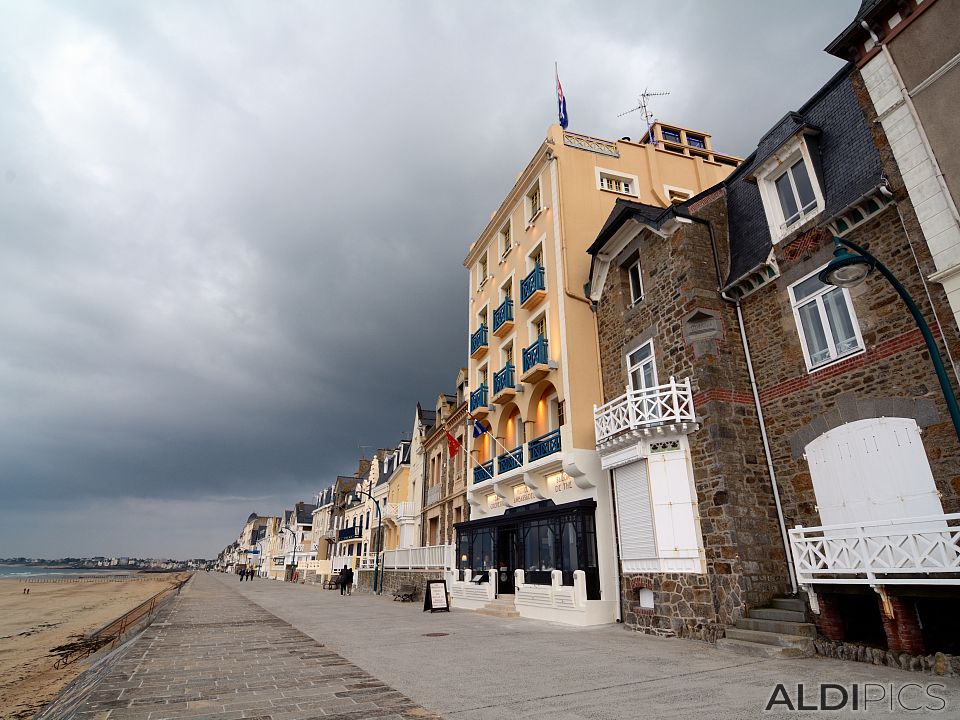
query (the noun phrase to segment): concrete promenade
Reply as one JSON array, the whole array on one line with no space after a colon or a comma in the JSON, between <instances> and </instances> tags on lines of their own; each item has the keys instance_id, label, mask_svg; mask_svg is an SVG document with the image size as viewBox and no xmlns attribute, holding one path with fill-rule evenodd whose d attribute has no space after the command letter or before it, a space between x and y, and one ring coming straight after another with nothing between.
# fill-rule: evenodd
<instances>
[{"instance_id":1,"label":"concrete promenade","mask_svg":"<svg viewBox=\"0 0 960 720\"><path fill-rule=\"evenodd\" d=\"M236 576L219 578L199 572L156 622L126 649L71 717L87 720L158 720L178 718L225 720L252 718L259 720L306 720L314 718L363 719L431 718L436 717L324 646L258 606L236 591Z\"/></svg>"},{"instance_id":2,"label":"concrete promenade","mask_svg":"<svg viewBox=\"0 0 960 720\"><path fill-rule=\"evenodd\" d=\"M420 606L362 594L341 598L339 592L266 580L240 583L222 574L217 578L410 698L452 720L488 720L514 718L551 720L645 718L733 719L756 718L890 718L912 716L960 718L960 679L934 677L865 664L820 658L777 660L743 657L700 642L637 635L617 626L577 630L539 621L498 619L464 611L431 614L422 612ZM948 705L941 713L890 711L889 704L874 703L867 711L819 712L764 709L777 683L785 683L795 703L799 682L808 684L807 702L821 683L881 683L896 690L909 683L940 683ZM909 705L917 704L923 689L910 688L903 697Z\"/></svg>"}]
</instances>

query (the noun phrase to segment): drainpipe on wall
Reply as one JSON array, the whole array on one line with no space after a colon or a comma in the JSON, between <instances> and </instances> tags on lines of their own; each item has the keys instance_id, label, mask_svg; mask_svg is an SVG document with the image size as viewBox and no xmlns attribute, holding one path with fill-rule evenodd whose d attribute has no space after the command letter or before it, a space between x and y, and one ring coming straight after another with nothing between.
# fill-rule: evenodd
<instances>
[{"instance_id":1,"label":"drainpipe on wall","mask_svg":"<svg viewBox=\"0 0 960 720\"><path fill-rule=\"evenodd\" d=\"M719 296L725 301L735 305L742 347L744 351L755 409L757 413L763 448L776 509L781 537L785 553L792 593L797 594L798 588L794 564L782 508L778 484L757 385L743 318L741 301L728 296L724 290L719 258L712 222L694 216L678 208L674 208L674 213L680 217L705 226L708 231L717 279Z\"/></svg>"}]
</instances>

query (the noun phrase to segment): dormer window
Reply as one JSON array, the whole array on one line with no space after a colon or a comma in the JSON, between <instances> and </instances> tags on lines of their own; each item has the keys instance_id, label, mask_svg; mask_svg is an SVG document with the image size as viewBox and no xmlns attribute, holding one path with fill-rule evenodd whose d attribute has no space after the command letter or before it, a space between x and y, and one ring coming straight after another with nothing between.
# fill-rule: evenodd
<instances>
[{"instance_id":1,"label":"dormer window","mask_svg":"<svg viewBox=\"0 0 960 720\"><path fill-rule=\"evenodd\" d=\"M791 226L812 210L816 208L817 202L803 158L798 160L774 181L783 216L787 226Z\"/></svg>"},{"instance_id":2,"label":"dormer window","mask_svg":"<svg viewBox=\"0 0 960 720\"><path fill-rule=\"evenodd\" d=\"M823 195L814 170L807 136L799 135L789 142L762 165L756 175L773 242L777 243L797 228L822 212L824 205Z\"/></svg>"}]
</instances>

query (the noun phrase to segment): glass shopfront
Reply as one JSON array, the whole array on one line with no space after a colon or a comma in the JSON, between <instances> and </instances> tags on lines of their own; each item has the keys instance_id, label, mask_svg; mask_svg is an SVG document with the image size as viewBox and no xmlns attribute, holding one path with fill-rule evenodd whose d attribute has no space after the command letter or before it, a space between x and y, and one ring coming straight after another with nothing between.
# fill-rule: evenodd
<instances>
[{"instance_id":1,"label":"glass shopfront","mask_svg":"<svg viewBox=\"0 0 960 720\"><path fill-rule=\"evenodd\" d=\"M550 585L552 570L561 570L564 585L573 586L573 571L582 569L585 574L588 600L600 600L599 571L597 561L595 518L596 501L586 500L557 505L551 499L508 509L501 516L476 520L456 525L458 536L458 569L471 569L473 576L493 570L497 572L500 594L514 593L514 569L524 569L525 583Z\"/></svg>"}]
</instances>

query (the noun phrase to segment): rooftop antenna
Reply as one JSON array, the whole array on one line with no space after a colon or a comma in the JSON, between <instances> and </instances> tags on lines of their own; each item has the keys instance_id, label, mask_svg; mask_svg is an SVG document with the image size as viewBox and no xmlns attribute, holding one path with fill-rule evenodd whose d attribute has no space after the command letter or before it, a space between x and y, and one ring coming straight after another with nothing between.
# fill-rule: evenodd
<instances>
[{"instance_id":1,"label":"rooftop antenna","mask_svg":"<svg viewBox=\"0 0 960 720\"><path fill-rule=\"evenodd\" d=\"M670 91L655 91L651 92L646 87L638 99L638 106L632 109L619 114L618 118L637 111L641 111L647 126L647 136L649 144L657 144L652 136L652 125L654 118L649 109L649 98L669 95Z\"/></svg>"}]
</instances>

